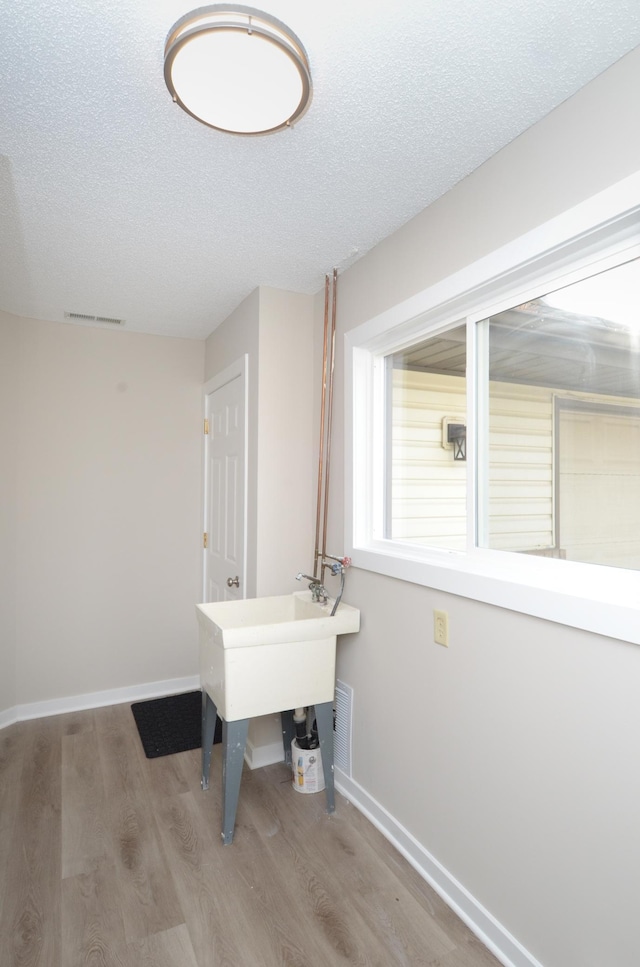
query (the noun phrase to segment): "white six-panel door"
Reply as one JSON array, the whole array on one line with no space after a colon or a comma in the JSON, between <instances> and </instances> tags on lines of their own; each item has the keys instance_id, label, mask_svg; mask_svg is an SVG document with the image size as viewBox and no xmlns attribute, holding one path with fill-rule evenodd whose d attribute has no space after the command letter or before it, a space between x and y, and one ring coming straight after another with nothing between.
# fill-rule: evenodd
<instances>
[{"instance_id":1,"label":"white six-panel door","mask_svg":"<svg viewBox=\"0 0 640 967\"><path fill-rule=\"evenodd\" d=\"M241 360L212 380L205 386L205 416L208 423L208 431L205 436L204 525L204 600L208 602L243 598L245 594L246 566L245 534L246 526L246 446L245 361Z\"/></svg>"}]
</instances>

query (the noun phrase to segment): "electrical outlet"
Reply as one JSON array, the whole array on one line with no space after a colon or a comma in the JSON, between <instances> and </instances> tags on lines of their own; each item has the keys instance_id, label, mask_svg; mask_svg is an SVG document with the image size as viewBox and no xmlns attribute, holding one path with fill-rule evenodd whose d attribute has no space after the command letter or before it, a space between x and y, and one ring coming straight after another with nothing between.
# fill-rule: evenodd
<instances>
[{"instance_id":1,"label":"electrical outlet","mask_svg":"<svg viewBox=\"0 0 640 967\"><path fill-rule=\"evenodd\" d=\"M434 622L434 642L443 646L448 647L449 643L448 613L440 610L434 610L433 614Z\"/></svg>"}]
</instances>

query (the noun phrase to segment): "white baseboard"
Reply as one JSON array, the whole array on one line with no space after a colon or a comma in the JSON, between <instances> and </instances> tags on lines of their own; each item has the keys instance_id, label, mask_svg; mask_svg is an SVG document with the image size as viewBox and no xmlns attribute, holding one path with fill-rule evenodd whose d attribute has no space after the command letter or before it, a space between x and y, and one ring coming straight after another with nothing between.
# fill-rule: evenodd
<instances>
[{"instance_id":1,"label":"white baseboard","mask_svg":"<svg viewBox=\"0 0 640 967\"><path fill-rule=\"evenodd\" d=\"M195 675L177 679L167 680L126 687L15 706L0 713L0 729L16 722L111 705L137 701L200 689L200 677Z\"/></svg>"},{"instance_id":2,"label":"white baseboard","mask_svg":"<svg viewBox=\"0 0 640 967\"><path fill-rule=\"evenodd\" d=\"M283 762L284 758L283 745L281 741L262 746L254 746L250 740L247 740L244 758L248 765L252 770L273 764Z\"/></svg>"},{"instance_id":3,"label":"white baseboard","mask_svg":"<svg viewBox=\"0 0 640 967\"><path fill-rule=\"evenodd\" d=\"M17 720L16 710L14 706L8 709L0 712L0 730L16 722Z\"/></svg>"},{"instance_id":4,"label":"white baseboard","mask_svg":"<svg viewBox=\"0 0 640 967\"><path fill-rule=\"evenodd\" d=\"M355 781L336 768L335 773L335 788L361 811L398 850L485 945L505 967L542 967L539 961L530 953L465 889L416 839Z\"/></svg>"}]
</instances>

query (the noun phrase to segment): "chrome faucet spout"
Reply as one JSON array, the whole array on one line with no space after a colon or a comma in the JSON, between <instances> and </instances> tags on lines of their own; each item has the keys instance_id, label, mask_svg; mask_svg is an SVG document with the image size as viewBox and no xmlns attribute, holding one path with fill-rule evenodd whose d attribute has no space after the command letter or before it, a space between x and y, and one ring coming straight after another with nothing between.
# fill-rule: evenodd
<instances>
[{"instance_id":1,"label":"chrome faucet spout","mask_svg":"<svg viewBox=\"0 0 640 967\"><path fill-rule=\"evenodd\" d=\"M311 592L313 602L326 604L329 596L325 588L319 579L299 572L295 580L302 580L304 579L309 581L309 589Z\"/></svg>"},{"instance_id":2,"label":"chrome faucet spout","mask_svg":"<svg viewBox=\"0 0 640 967\"><path fill-rule=\"evenodd\" d=\"M320 569L321 577L312 577L301 572L297 574L296 580L308 580L313 601L325 604L329 601L329 595L322 582L325 570L329 570L332 576L340 576L340 588L331 611L331 616L335 615L341 601L344 590L346 569L351 566L351 559L346 556L340 557L325 553L320 563Z\"/></svg>"}]
</instances>

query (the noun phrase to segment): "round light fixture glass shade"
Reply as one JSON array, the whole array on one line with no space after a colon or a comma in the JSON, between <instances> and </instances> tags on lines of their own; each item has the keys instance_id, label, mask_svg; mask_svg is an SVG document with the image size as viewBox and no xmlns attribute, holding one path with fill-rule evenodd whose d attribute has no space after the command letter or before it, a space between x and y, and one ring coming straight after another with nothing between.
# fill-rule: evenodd
<instances>
[{"instance_id":1,"label":"round light fixture glass shade","mask_svg":"<svg viewBox=\"0 0 640 967\"><path fill-rule=\"evenodd\" d=\"M311 95L311 79L306 52L297 37L275 18L249 7L215 5L196 10L180 19L170 31L165 46L165 81L174 100L189 114L206 125L222 131L244 135L267 134L292 125L306 111Z\"/></svg>"}]
</instances>

